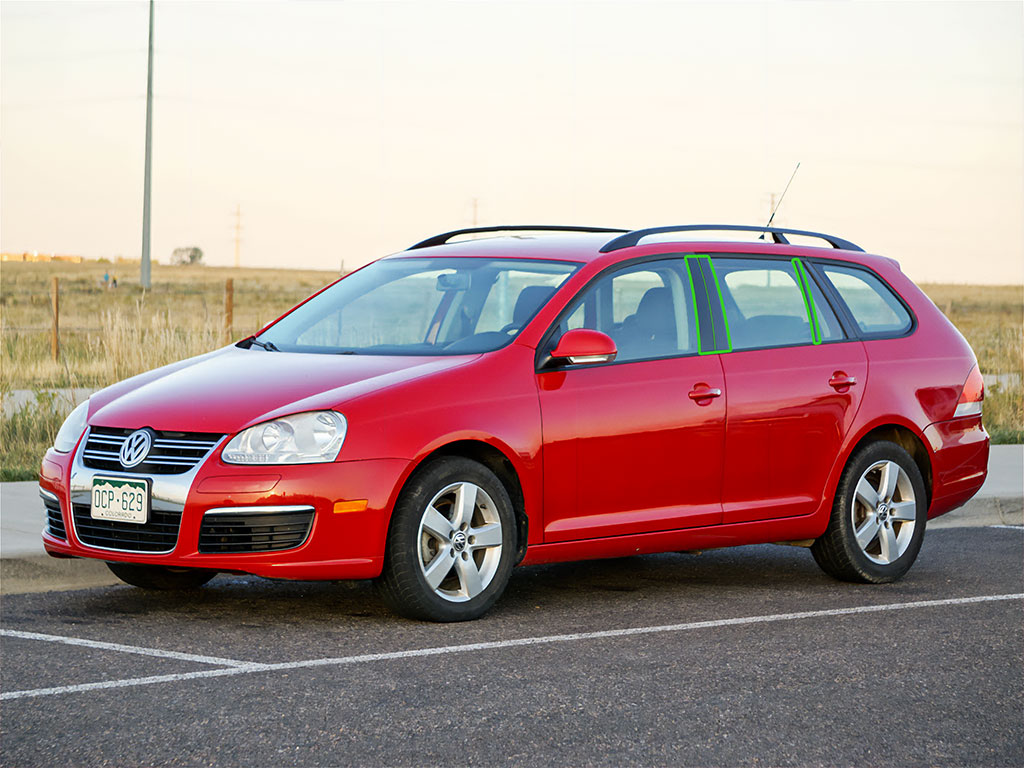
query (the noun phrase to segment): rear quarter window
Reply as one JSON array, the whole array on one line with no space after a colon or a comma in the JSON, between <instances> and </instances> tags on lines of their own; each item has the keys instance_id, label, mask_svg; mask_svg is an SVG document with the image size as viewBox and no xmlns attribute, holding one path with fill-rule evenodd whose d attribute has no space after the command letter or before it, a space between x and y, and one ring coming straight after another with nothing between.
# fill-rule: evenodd
<instances>
[{"instance_id":1,"label":"rear quarter window","mask_svg":"<svg viewBox=\"0 0 1024 768\"><path fill-rule=\"evenodd\" d=\"M832 265L821 265L821 270L832 284L846 305L861 332L867 335L899 335L910 330L913 321L908 311L888 286L872 273L862 269Z\"/></svg>"}]
</instances>

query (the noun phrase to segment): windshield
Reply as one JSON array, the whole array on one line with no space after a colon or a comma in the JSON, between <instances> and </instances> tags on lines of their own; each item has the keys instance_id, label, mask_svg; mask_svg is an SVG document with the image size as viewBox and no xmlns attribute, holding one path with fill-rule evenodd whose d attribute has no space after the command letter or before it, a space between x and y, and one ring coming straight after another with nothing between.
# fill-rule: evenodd
<instances>
[{"instance_id":1,"label":"windshield","mask_svg":"<svg viewBox=\"0 0 1024 768\"><path fill-rule=\"evenodd\" d=\"M348 276L287 315L257 338L255 343L265 349L297 352L394 355L449 355L478 353L494 350L510 342L579 265L552 261L477 258L402 258L381 260Z\"/></svg>"}]
</instances>

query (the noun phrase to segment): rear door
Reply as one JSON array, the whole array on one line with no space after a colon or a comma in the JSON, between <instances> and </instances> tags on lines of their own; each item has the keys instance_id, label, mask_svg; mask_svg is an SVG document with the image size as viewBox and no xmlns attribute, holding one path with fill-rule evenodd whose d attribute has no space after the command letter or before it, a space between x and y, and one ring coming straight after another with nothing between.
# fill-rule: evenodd
<instances>
[{"instance_id":1,"label":"rear door","mask_svg":"<svg viewBox=\"0 0 1024 768\"><path fill-rule=\"evenodd\" d=\"M862 342L848 338L816 282L798 259L716 256L711 258L723 308L731 351L721 356L729 399L726 434L723 488L723 522L730 523L811 514L823 501L825 483L859 407L867 375L867 358Z\"/></svg>"},{"instance_id":2,"label":"rear door","mask_svg":"<svg viewBox=\"0 0 1024 768\"><path fill-rule=\"evenodd\" d=\"M551 349L565 330L585 327L605 332L617 342L618 356L611 364L542 369L537 376L543 423L544 503L544 541L553 542L719 524L725 417L724 377L718 356L699 354L693 287L683 258L669 258L630 265L595 280L568 309L545 346Z\"/></svg>"}]
</instances>

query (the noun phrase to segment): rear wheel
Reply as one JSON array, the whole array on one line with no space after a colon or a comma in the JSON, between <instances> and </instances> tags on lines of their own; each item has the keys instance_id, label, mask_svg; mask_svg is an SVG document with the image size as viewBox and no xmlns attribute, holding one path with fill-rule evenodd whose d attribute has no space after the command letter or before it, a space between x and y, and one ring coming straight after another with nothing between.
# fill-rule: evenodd
<instances>
[{"instance_id":1,"label":"rear wheel","mask_svg":"<svg viewBox=\"0 0 1024 768\"><path fill-rule=\"evenodd\" d=\"M430 462L414 474L398 499L389 530L384 569L378 585L385 602L398 613L409 618L448 622L475 619L488 610L502 593L510 577L515 551L515 520L511 502L502 484L490 470L475 461L459 457L446 457Z\"/></svg>"},{"instance_id":2,"label":"rear wheel","mask_svg":"<svg viewBox=\"0 0 1024 768\"><path fill-rule=\"evenodd\" d=\"M926 489L920 470L908 452L896 443L881 441L864 446L852 456L839 483L828 528L811 548L815 560L825 572L841 580L874 583L892 582L902 577L911 567L920 549L925 529L927 513Z\"/></svg>"},{"instance_id":3,"label":"rear wheel","mask_svg":"<svg viewBox=\"0 0 1024 768\"><path fill-rule=\"evenodd\" d=\"M193 569L174 569L166 567L113 562L107 562L108 568L123 582L143 589L164 591L194 589L200 587L212 579L217 573L216 571Z\"/></svg>"}]
</instances>

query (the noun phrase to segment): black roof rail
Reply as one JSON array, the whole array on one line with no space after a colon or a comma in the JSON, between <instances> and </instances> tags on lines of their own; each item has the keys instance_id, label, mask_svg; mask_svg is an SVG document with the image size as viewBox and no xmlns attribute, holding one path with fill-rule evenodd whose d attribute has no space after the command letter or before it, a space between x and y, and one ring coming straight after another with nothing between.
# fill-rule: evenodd
<instances>
[{"instance_id":1,"label":"black roof rail","mask_svg":"<svg viewBox=\"0 0 1024 768\"><path fill-rule=\"evenodd\" d=\"M634 230L613 239L600 248L600 252L604 253L637 245L642 238L652 235L685 231L744 231L770 233L775 243L790 244L785 235L798 235L819 238L828 242L832 248L863 252L864 249L846 240L829 235L810 231L773 227L765 227L738 225L703 225L692 225L668 226Z\"/></svg>"},{"instance_id":2,"label":"black roof rail","mask_svg":"<svg viewBox=\"0 0 1024 768\"><path fill-rule=\"evenodd\" d=\"M455 230L436 235L416 243L406 250L411 250L442 245L458 235L492 232L531 231L602 233L627 233L631 230L616 228L607 228L576 226L544 225L510 225L506 226L475 227Z\"/></svg>"}]
</instances>

